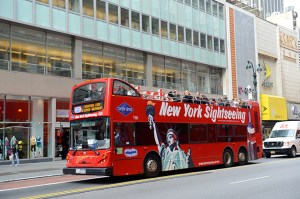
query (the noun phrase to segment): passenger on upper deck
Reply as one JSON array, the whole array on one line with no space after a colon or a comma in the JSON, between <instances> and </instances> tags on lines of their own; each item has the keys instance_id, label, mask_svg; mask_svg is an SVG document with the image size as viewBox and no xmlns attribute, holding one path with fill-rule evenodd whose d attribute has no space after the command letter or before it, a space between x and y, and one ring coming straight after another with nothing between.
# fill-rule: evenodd
<instances>
[{"instance_id":1,"label":"passenger on upper deck","mask_svg":"<svg viewBox=\"0 0 300 199\"><path fill-rule=\"evenodd\" d=\"M116 87L116 91L115 89L114 94L119 95L127 95L127 91L123 86L122 88L120 84L119 83Z\"/></svg>"},{"instance_id":2,"label":"passenger on upper deck","mask_svg":"<svg viewBox=\"0 0 300 199\"><path fill-rule=\"evenodd\" d=\"M200 92L196 92L196 95L194 97L194 103L199 104L201 104L202 98L200 96Z\"/></svg>"},{"instance_id":3,"label":"passenger on upper deck","mask_svg":"<svg viewBox=\"0 0 300 199\"><path fill-rule=\"evenodd\" d=\"M190 93L187 89L184 93L184 95L182 99L182 102L187 103L193 103L193 95L192 97Z\"/></svg>"}]
</instances>

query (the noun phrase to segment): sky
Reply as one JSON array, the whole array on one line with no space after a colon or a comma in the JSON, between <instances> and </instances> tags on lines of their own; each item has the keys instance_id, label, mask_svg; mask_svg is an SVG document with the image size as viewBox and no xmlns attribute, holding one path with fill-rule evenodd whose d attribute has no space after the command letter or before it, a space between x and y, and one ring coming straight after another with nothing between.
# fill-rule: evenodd
<instances>
[{"instance_id":1,"label":"sky","mask_svg":"<svg viewBox=\"0 0 300 199\"><path fill-rule=\"evenodd\" d=\"M300 0L284 0L284 7L293 6L295 6L295 10L298 14L299 17L300 11Z\"/></svg>"}]
</instances>

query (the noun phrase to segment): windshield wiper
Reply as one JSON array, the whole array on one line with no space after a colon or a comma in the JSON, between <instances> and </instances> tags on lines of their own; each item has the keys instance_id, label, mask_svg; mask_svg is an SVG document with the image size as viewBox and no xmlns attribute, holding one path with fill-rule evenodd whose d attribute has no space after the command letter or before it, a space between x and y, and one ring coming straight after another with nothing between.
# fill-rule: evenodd
<instances>
[{"instance_id":1,"label":"windshield wiper","mask_svg":"<svg viewBox=\"0 0 300 199\"><path fill-rule=\"evenodd\" d=\"M90 149L94 151L94 152L98 157L100 154L100 153L96 151L93 147L89 147Z\"/></svg>"}]
</instances>

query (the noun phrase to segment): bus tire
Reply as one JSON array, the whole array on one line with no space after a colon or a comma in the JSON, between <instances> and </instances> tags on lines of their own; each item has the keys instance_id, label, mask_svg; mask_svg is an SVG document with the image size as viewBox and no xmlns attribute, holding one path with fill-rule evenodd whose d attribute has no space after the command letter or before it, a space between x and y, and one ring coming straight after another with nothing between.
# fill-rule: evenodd
<instances>
[{"instance_id":1,"label":"bus tire","mask_svg":"<svg viewBox=\"0 0 300 199\"><path fill-rule=\"evenodd\" d=\"M248 163L248 154L246 149L242 148L241 147L238 153L238 163L240 166L245 165Z\"/></svg>"},{"instance_id":2,"label":"bus tire","mask_svg":"<svg viewBox=\"0 0 300 199\"><path fill-rule=\"evenodd\" d=\"M289 154L287 155L291 158L295 158L296 156L297 151L296 150L295 146L292 146Z\"/></svg>"},{"instance_id":3,"label":"bus tire","mask_svg":"<svg viewBox=\"0 0 300 199\"><path fill-rule=\"evenodd\" d=\"M144 173L145 177L150 178L156 177L159 176L162 167L160 159L158 155L152 154L148 154L150 155L147 155L144 161Z\"/></svg>"},{"instance_id":4,"label":"bus tire","mask_svg":"<svg viewBox=\"0 0 300 199\"><path fill-rule=\"evenodd\" d=\"M234 163L233 154L232 150L231 150L227 148L224 150L223 157L223 163L225 168L231 167L233 164Z\"/></svg>"}]
</instances>

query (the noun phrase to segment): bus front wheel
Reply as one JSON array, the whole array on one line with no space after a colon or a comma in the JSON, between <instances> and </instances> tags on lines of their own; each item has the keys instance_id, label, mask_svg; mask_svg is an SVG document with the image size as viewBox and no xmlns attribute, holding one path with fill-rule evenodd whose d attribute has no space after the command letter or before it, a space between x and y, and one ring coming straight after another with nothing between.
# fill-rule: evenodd
<instances>
[{"instance_id":1,"label":"bus front wheel","mask_svg":"<svg viewBox=\"0 0 300 199\"><path fill-rule=\"evenodd\" d=\"M161 170L161 164L160 160L158 156L153 154L149 154L145 159L144 164L144 174L147 178L151 178L156 177L160 174Z\"/></svg>"},{"instance_id":2,"label":"bus front wheel","mask_svg":"<svg viewBox=\"0 0 300 199\"><path fill-rule=\"evenodd\" d=\"M234 161L233 158L233 154L231 150L227 148L227 149L224 150L223 157L223 163L226 168L229 167L231 167L232 166Z\"/></svg>"}]
</instances>

